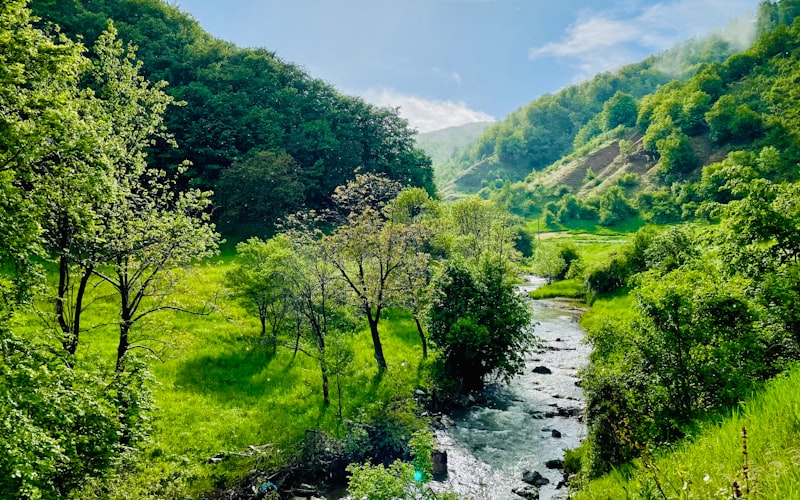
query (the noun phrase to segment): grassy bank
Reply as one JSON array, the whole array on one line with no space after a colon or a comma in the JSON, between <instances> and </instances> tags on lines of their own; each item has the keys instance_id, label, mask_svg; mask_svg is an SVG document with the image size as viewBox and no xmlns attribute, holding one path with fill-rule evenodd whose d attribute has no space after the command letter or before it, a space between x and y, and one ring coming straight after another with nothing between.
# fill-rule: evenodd
<instances>
[{"instance_id":1,"label":"grassy bank","mask_svg":"<svg viewBox=\"0 0 800 500\"><path fill-rule=\"evenodd\" d=\"M659 453L646 462L640 459L601 478L590 482L572 497L577 500L600 499L639 499L652 498L685 499L737 498L782 500L800 498L800 391L800 366L795 366L791 371L770 381L765 388L720 419L702 422L694 436L686 439L671 449ZM742 438L746 428L746 441Z\"/></svg>"}]
</instances>

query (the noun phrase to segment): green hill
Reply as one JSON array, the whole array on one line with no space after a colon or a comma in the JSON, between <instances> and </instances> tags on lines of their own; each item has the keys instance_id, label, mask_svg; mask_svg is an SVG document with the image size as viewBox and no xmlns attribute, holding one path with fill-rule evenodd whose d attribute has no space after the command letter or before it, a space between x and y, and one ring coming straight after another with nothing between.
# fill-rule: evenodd
<instances>
[{"instance_id":1,"label":"green hill","mask_svg":"<svg viewBox=\"0 0 800 500\"><path fill-rule=\"evenodd\" d=\"M439 188L451 179L456 174L443 168L446 163L455 157L468 147L475 143L482 134L491 124L490 122L475 122L424 133L420 133L417 137L417 145L431 157L436 181Z\"/></svg>"},{"instance_id":2,"label":"green hill","mask_svg":"<svg viewBox=\"0 0 800 500\"><path fill-rule=\"evenodd\" d=\"M184 175L182 185L217 191L215 213L224 230L242 235L267 233L279 217L302 207L321 208L334 188L353 178L353 168L360 167L363 172L378 172L410 184L435 191L430 160L414 143L414 133L393 109L375 107L358 98L340 94L336 89L266 49L244 49L210 36L187 14L161 0L33 0L29 6L44 24L55 23L71 38L81 37L90 46L112 19L123 41L138 45L137 57L142 61L142 74L151 81L168 81L166 92L186 104L167 110L166 130L174 136L177 148L164 141L155 144L150 154L152 162L170 170L187 159L192 166ZM272 191L275 185L281 186L277 194Z\"/></svg>"}]
</instances>

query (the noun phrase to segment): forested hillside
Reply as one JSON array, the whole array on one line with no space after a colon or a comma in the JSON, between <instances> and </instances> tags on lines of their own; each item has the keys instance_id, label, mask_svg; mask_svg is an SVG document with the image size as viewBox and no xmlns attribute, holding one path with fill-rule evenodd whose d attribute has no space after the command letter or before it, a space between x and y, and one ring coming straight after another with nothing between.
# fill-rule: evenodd
<instances>
[{"instance_id":1,"label":"forested hillside","mask_svg":"<svg viewBox=\"0 0 800 500\"><path fill-rule=\"evenodd\" d=\"M569 86L551 95L545 95L514 112L488 129L474 145L442 168L463 175L444 188L449 191L474 194L487 185L496 185L506 180L519 181L532 172L539 171L561 158L580 148L597 136L615 129L620 125L634 125L635 118L634 100L642 98L669 82L686 79L703 63L721 62L730 55L748 47L739 36L727 36L723 33L689 40L671 49L650 57L639 63L627 65L613 72L601 73L583 83Z\"/></svg>"},{"instance_id":2,"label":"forested hillside","mask_svg":"<svg viewBox=\"0 0 800 500\"><path fill-rule=\"evenodd\" d=\"M142 75L152 81L168 81L165 91L182 105L171 106L165 116L166 130L174 137L177 148L165 140L156 141L148 152L152 163L172 171L187 159L190 163L181 180L180 185L215 190L215 215L225 232L267 234L278 217L302 207L320 208L336 186L353 178L355 169L383 174L407 184L434 191L431 162L414 144L413 132L394 110L374 107L359 98L343 95L330 85L307 74L303 69L282 59L266 48L244 49L215 38L203 31L194 19L159 0L37 0L30 3L34 14L41 17L42 25L57 24L62 32L73 38L81 36L85 44L91 45L112 19L123 41L137 45Z\"/></svg>"},{"instance_id":3,"label":"forested hillside","mask_svg":"<svg viewBox=\"0 0 800 500\"><path fill-rule=\"evenodd\" d=\"M430 132L420 133L417 137L417 144L431 157L437 186L442 186L451 180L458 172L449 170L445 167L452 164L452 160L462 153L465 149L473 144L491 124L490 122L477 122Z\"/></svg>"}]
</instances>

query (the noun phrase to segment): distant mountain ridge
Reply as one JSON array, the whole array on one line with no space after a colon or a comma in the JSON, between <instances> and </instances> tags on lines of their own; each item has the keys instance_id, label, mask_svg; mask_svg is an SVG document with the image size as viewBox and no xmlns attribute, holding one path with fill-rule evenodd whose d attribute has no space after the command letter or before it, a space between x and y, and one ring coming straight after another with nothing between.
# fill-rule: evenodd
<instances>
[{"instance_id":1,"label":"distant mountain ridge","mask_svg":"<svg viewBox=\"0 0 800 500\"><path fill-rule=\"evenodd\" d=\"M455 174L442 168L446 163L460 154L467 148L476 142L483 133L494 122L474 122L462 125L449 127L434 131L418 134L416 139L417 145L429 155L432 161L436 183L439 188L452 179Z\"/></svg>"},{"instance_id":2,"label":"distant mountain ridge","mask_svg":"<svg viewBox=\"0 0 800 500\"><path fill-rule=\"evenodd\" d=\"M690 77L704 64L721 62L743 48L719 34L713 34L706 37L691 39L671 49L649 57L638 63L627 65L613 72L602 73L585 82L567 87L552 95L544 95L490 126L478 140L460 155L439 168L452 174L440 188L445 191L461 195L475 193L484 186L501 183L506 180L519 181L532 172L541 170L615 127L603 122L604 105L618 92L638 100L675 80L682 81Z\"/></svg>"}]
</instances>

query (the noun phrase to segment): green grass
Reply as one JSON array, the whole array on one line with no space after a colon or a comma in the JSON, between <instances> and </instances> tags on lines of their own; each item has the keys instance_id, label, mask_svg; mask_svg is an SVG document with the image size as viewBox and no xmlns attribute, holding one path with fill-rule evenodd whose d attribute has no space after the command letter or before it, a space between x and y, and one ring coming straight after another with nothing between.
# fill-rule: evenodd
<instances>
[{"instance_id":1,"label":"green grass","mask_svg":"<svg viewBox=\"0 0 800 500\"><path fill-rule=\"evenodd\" d=\"M259 344L259 322L230 299L223 285L224 274L235 264L235 255L229 249L223 255L196 266L185 276L184 285L174 299L183 306L199 309L204 301L215 298L219 311L203 316L172 312L156 313L135 328L169 343L162 360L148 363L157 382L153 389L157 408L153 430L138 470L122 481L120 488L133 492L142 491L142 485L168 481L181 482L181 494L194 496L242 477L252 468L254 460L236 458L217 464L207 464L208 458L221 451L244 451L250 445L273 444L275 452L271 463L278 463L294 454L307 429L322 429L334 435L342 435L346 419L356 419L365 408L378 412L396 398L409 398L417 387L427 385L427 363L422 361L420 343L412 318L398 311L388 311L380 325L388 369L384 376L378 378L369 330L358 331L353 340L356 356L347 376L342 378L343 419L339 419L336 380L330 380L331 406L323 405L320 371L316 361L299 352L294 358L290 349L279 348L277 354ZM115 361L118 330L113 324L83 332L77 355L81 363L101 364L111 370ZM88 326L114 322L117 313L116 298L104 284L93 290L93 303L85 314L84 324ZM33 315L20 318L18 328L30 335L45 335Z\"/></svg>"},{"instance_id":2,"label":"green grass","mask_svg":"<svg viewBox=\"0 0 800 500\"><path fill-rule=\"evenodd\" d=\"M530 297L534 299L541 299L561 297L566 298L571 298L582 299L585 295L582 279L576 278L572 279L559 281L546 285L531 292Z\"/></svg>"},{"instance_id":3,"label":"green grass","mask_svg":"<svg viewBox=\"0 0 800 500\"><path fill-rule=\"evenodd\" d=\"M610 320L623 320L628 316L633 314L634 306L634 298L629 293L629 289L624 288L611 294L600 296L593 301L589 310L581 316L581 325L586 331L590 333L598 329L602 323Z\"/></svg>"},{"instance_id":4,"label":"green grass","mask_svg":"<svg viewBox=\"0 0 800 500\"><path fill-rule=\"evenodd\" d=\"M670 450L654 454L649 472L641 460L589 483L572 498L576 500L662 498L659 494L648 496L647 492L655 492L655 477L669 499L696 499L731 498L732 486L735 480L743 493L746 488L743 467L744 462L742 428L746 428L749 494L740 498L772 500L800 499L800 390L800 366L795 366L791 371L770 381L764 390L750 398L738 408L733 410L722 420L701 424L696 434Z\"/></svg>"}]
</instances>

